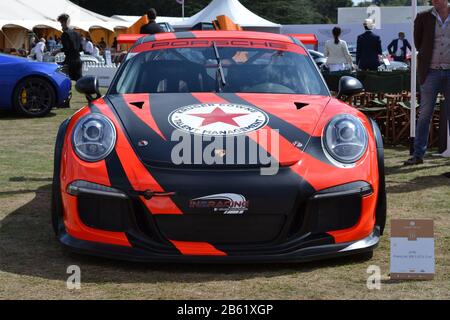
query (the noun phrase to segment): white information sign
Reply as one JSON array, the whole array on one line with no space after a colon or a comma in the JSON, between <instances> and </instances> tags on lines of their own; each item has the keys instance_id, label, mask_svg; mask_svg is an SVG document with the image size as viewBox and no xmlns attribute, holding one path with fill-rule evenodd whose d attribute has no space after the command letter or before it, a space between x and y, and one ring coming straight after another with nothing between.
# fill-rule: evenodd
<instances>
[{"instance_id":1,"label":"white information sign","mask_svg":"<svg viewBox=\"0 0 450 320\"><path fill-rule=\"evenodd\" d=\"M434 238L433 220L391 220L391 244L390 275L391 279L433 279L435 271Z\"/></svg>"}]
</instances>

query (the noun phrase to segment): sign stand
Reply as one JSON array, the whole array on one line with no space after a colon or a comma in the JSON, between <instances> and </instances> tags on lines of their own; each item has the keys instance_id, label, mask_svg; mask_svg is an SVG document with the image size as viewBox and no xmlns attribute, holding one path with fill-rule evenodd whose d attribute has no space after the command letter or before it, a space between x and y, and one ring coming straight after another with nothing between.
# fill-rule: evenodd
<instances>
[{"instance_id":1,"label":"sign stand","mask_svg":"<svg viewBox=\"0 0 450 320\"><path fill-rule=\"evenodd\" d=\"M447 147L445 151L443 153L439 154L438 155L442 157L450 158L450 131L447 135Z\"/></svg>"}]
</instances>

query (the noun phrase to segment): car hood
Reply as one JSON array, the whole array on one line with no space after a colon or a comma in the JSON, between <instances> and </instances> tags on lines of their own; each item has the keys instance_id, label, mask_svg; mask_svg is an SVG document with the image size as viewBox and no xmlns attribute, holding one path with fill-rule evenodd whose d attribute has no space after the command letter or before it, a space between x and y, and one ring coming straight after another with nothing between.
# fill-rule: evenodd
<instances>
[{"instance_id":1,"label":"car hood","mask_svg":"<svg viewBox=\"0 0 450 320\"><path fill-rule=\"evenodd\" d=\"M300 160L305 149L324 109L331 97L321 96L281 94L176 93L174 94L116 94L107 96L105 100L116 112L136 153L147 166L185 166L194 167L211 166L206 159L211 154L217 161L213 165L247 167L260 167L268 163L258 156L256 162L252 157L260 146L272 160L284 166L291 165ZM237 149L245 140L245 155L241 152L235 152L226 160L226 164L220 164L220 159L230 152L230 148ZM203 153L202 159L194 158Z\"/></svg>"},{"instance_id":2,"label":"car hood","mask_svg":"<svg viewBox=\"0 0 450 320\"><path fill-rule=\"evenodd\" d=\"M30 60L26 58L9 55L0 55L0 65L6 66L7 65L13 65L22 68L27 68L32 70L36 70L46 72L52 72L56 70L59 66L55 63L41 62Z\"/></svg>"},{"instance_id":3,"label":"car hood","mask_svg":"<svg viewBox=\"0 0 450 320\"><path fill-rule=\"evenodd\" d=\"M0 54L0 64L7 63L20 63L31 62L27 59L22 57L10 55L4 54Z\"/></svg>"}]
</instances>

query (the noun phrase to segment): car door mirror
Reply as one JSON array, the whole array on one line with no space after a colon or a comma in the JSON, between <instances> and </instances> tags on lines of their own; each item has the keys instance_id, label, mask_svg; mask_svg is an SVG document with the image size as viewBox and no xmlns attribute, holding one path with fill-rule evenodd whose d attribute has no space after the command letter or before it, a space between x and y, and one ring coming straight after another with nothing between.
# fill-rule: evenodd
<instances>
[{"instance_id":1,"label":"car door mirror","mask_svg":"<svg viewBox=\"0 0 450 320\"><path fill-rule=\"evenodd\" d=\"M339 87L338 91L337 98L340 99L344 96L350 97L356 94L360 93L364 91L364 88L361 82L357 79L353 77L349 76L344 76L340 78L339 83Z\"/></svg>"},{"instance_id":2,"label":"car door mirror","mask_svg":"<svg viewBox=\"0 0 450 320\"><path fill-rule=\"evenodd\" d=\"M75 86L77 91L85 95L88 102L90 102L94 100L99 98L101 95L99 88L99 85L98 80L96 76L84 76L77 81ZM95 97L92 96L95 95Z\"/></svg>"}]
</instances>

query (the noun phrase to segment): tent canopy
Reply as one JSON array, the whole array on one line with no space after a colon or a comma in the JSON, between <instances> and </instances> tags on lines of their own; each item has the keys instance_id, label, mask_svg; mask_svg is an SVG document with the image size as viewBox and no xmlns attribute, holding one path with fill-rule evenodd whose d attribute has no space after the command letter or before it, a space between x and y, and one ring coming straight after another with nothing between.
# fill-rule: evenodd
<instances>
[{"instance_id":1,"label":"tent canopy","mask_svg":"<svg viewBox=\"0 0 450 320\"><path fill-rule=\"evenodd\" d=\"M118 28L127 28L133 23L125 20L106 17L90 11L72 3L70 0L11 0L9 1L0 1L0 27L2 29L11 25L19 26L24 28L30 30L37 26L45 26L59 30L60 26L56 19L61 13L68 13L71 17L71 25L87 32L91 29L103 28L112 32Z\"/></svg>"},{"instance_id":2,"label":"tent canopy","mask_svg":"<svg viewBox=\"0 0 450 320\"><path fill-rule=\"evenodd\" d=\"M0 44L0 47L7 48L18 48L27 43L27 32L39 29L40 36L45 36L54 35L60 33L60 25L56 20L59 15L63 13L69 14L71 18L71 25L86 34L90 33L93 40L97 43L103 37L110 45L115 31L127 29L134 22L120 19L103 16L83 8L75 4L68 0L0 0L0 32L3 32L3 40Z\"/></svg>"},{"instance_id":3,"label":"tent canopy","mask_svg":"<svg viewBox=\"0 0 450 320\"><path fill-rule=\"evenodd\" d=\"M280 28L281 26L258 16L245 7L237 0L213 0L208 6L193 16L184 20L179 21L173 25L176 27L187 28L202 22L210 22L215 21L217 16L226 15L235 23L243 27L270 28Z\"/></svg>"}]
</instances>

